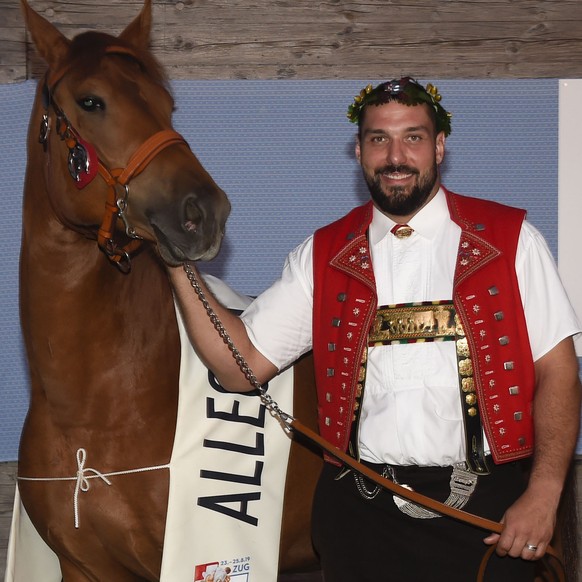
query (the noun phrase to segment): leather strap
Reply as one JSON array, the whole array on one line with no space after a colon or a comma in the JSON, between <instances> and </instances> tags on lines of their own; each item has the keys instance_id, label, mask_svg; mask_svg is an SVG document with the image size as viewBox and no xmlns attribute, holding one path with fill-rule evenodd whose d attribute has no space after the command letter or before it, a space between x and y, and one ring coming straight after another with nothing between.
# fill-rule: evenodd
<instances>
[{"instance_id":1,"label":"leather strap","mask_svg":"<svg viewBox=\"0 0 582 582\"><path fill-rule=\"evenodd\" d=\"M503 529L503 524L451 507L424 495L401 486L375 472L344 452L339 450L295 418L286 424L289 428L302 435L318 447L345 465L356 471L375 483L402 498L444 515L490 532L501 533ZM556 551L548 545L545 556L541 560L556 582L566 582L564 567ZM477 582L483 582L488 562L496 548L493 544L486 551L479 568Z\"/></svg>"},{"instance_id":2,"label":"leather strap","mask_svg":"<svg viewBox=\"0 0 582 582\"><path fill-rule=\"evenodd\" d=\"M456 348L458 380L463 418L463 424L465 436L466 461L472 472L478 475L486 475L490 473L485 457L483 431L481 416L478 409L478 399L475 391L474 370L467 337L459 318L455 315L456 327Z\"/></svg>"},{"instance_id":3,"label":"leather strap","mask_svg":"<svg viewBox=\"0 0 582 582\"><path fill-rule=\"evenodd\" d=\"M546 550L546 553L541 560L550 576L551 576L550 581L552 580L558 582L566 582L565 570L559 557L555 550L549 545ZM477 582L483 582L489 560L495 551L496 546L492 545L487 550L481 561L477 577Z\"/></svg>"},{"instance_id":4,"label":"leather strap","mask_svg":"<svg viewBox=\"0 0 582 582\"><path fill-rule=\"evenodd\" d=\"M167 147L178 144L184 145L189 149L188 145L184 138L174 130L166 129L158 132L146 140L132 155L125 169L121 170L116 180L118 184L124 186L133 178L143 171L145 168L158 153Z\"/></svg>"},{"instance_id":5,"label":"leather strap","mask_svg":"<svg viewBox=\"0 0 582 582\"><path fill-rule=\"evenodd\" d=\"M117 168L110 170L99 160L99 174L105 181L108 187L108 192L103 219L97 234L98 245L103 250L110 260L119 266L121 270L127 271L129 267L129 255L141 245L141 238L132 238L124 247L119 247L114 241L114 234L117 221L120 216L120 210L116 186L126 187L130 180L143 171L156 155L166 148L176 144L189 146L182 136L173 130L167 129L158 132L149 137L131 156L125 168Z\"/></svg>"}]
</instances>

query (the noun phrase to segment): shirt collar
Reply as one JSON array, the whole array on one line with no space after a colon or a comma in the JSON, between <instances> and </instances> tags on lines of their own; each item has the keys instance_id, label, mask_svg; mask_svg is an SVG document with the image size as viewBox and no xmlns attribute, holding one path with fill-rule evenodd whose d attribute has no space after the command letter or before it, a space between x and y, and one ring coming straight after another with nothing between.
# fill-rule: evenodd
<instances>
[{"instance_id":1,"label":"shirt collar","mask_svg":"<svg viewBox=\"0 0 582 582\"><path fill-rule=\"evenodd\" d=\"M427 204L408 222L409 226L413 228L415 232L428 239L434 239L446 221L450 220L449 212L445 194L441 186L437 192L433 199ZM374 206L372 221L369 228L369 239L371 246L379 243L390 231L397 223L385 215Z\"/></svg>"}]
</instances>

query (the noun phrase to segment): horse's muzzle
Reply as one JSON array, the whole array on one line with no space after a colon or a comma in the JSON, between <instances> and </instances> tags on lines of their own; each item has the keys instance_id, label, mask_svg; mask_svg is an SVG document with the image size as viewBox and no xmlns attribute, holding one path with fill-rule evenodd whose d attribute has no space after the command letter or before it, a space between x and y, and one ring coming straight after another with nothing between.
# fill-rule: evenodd
<instances>
[{"instance_id":1,"label":"horse's muzzle","mask_svg":"<svg viewBox=\"0 0 582 582\"><path fill-rule=\"evenodd\" d=\"M153 212L149 217L155 236L161 258L169 265L176 266L186 261L207 261L213 259L219 251L225 231L226 222L230 212L231 206L226 195L222 190L215 186L201 189L202 191L185 196L178 208L167 210L163 212Z\"/></svg>"}]
</instances>

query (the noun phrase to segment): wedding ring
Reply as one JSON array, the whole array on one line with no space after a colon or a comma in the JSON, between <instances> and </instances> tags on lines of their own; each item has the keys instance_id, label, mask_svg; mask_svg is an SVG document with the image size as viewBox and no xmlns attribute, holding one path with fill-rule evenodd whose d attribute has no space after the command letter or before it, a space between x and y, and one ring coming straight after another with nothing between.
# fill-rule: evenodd
<instances>
[{"instance_id":1,"label":"wedding ring","mask_svg":"<svg viewBox=\"0 0 582 582\"><path fill-rule=\"evenodd\" d=\"M529 543L525 545L525 548L530 551L535 552L538 548L538 546L531 544L529 544Z\"/></svg>"}]
</instances>

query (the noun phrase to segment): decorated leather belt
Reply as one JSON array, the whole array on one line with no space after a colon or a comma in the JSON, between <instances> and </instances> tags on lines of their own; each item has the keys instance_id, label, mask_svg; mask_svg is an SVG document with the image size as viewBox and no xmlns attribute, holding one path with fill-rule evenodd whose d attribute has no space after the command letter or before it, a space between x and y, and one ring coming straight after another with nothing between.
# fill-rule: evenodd
<instances>
[{"instance_id":1,"label":"decorated leather belt","mask_svg":"<svg viewBox=\"0 0 582 582\"><path fill-rule=\"evenodd\" d=\"M478 408L478 401L473 374L473 367L467 339L461 322L451 301L428 301L424 302L389 305L379 307L369 335L369 346L400 344L440 341L455 341L459 384L463 412L468 468L474 473L480 475L489 474L484 452L483 431Z\"/></svg>"}]
</instances>

